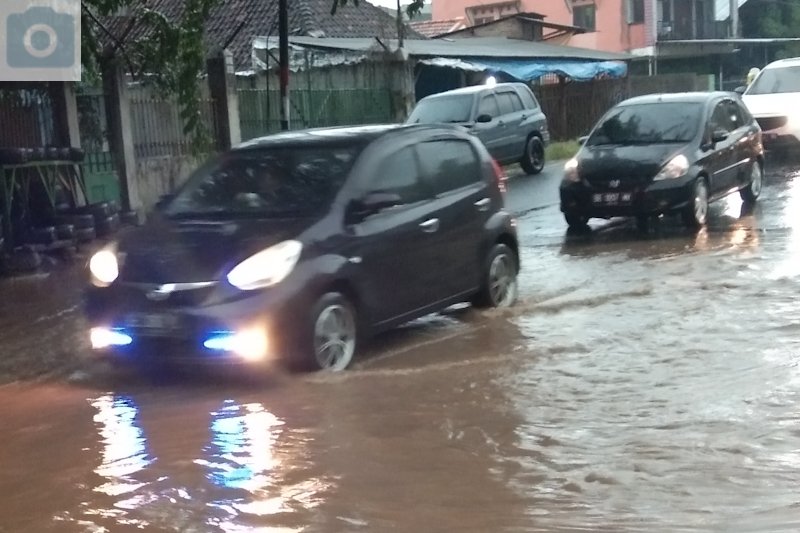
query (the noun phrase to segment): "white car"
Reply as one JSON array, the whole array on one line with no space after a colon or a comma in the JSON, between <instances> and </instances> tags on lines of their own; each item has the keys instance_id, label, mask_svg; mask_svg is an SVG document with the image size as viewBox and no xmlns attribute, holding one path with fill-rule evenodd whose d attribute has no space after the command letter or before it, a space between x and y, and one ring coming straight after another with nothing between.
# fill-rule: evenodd
<instances>
[{"instance_id":1,"label":"white car","mask_svg":"<svg viewBox=\"0 0 800 533\"><path fill-rule=\"evenodd\" d=\"M766 66L749 86L741 92L743 101L762 129L764 147L769 150L780 149L790 149L800 153L800 57L776 61Z\"/></svg>"}]
</instances>

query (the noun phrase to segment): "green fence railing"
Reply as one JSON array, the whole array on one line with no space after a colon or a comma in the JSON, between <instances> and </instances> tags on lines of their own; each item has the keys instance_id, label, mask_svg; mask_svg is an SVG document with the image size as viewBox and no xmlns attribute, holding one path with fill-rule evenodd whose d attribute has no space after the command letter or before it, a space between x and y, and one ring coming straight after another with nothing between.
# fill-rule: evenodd
<instances>
[{"instance_id":1,"label":"green fence railing","mask_svg":"<svg viewBox=\"0 0 800 533\"><path fill-rule=\"evenodd\" d=\"M312 90L296 89L290 92L290 123L292 129L333 126L371 124L393 122L392 114L391 95L388 89L358 89ZM253 89L238 89L240 122L242 139L246 140L278 131L280 127L280 99L279 92L275 90Z\"/></svg>"}]
</instances>

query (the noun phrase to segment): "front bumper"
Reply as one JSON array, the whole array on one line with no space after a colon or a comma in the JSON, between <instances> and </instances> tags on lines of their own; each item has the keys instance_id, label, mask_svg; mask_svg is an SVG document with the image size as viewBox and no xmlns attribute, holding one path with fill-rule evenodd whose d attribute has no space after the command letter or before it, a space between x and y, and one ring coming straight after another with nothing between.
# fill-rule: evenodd
<instances>
[{"instance_id":1,"label":"front bumper","mask_svg":"<svg viewBox=\"0 0 800 533\"><path fill-rule=\"evenodd\" d=\"M692 196L694 180L687 175L681 178L627 186L623 183L617 189L593 185L584 179L577 183L562 182L560 189L560 206L562 212L596 218L609 218L619 216L657 215L685 208Z\"/></svg>"},{"instance_id":2,"label":"front bumper","mask_svg":"<svg viewBox=\"0 0 800 533\"><path fill-rule=\"evenodd\" d=\"M213 364L268 364L289 356L287 346L293 330L302 318L301 313L305 302L302 291L291 284L276 286L265 290L242 293L233 298L219 298L220 289L207 289L208 293L195 295L196 302L187 301L190 297L184 294L182 301L150 301L144 291L131 285L115 284L108 288L90 287L85 294L85 312L90 329L101 338L108 339L108 331L114 341L96 351L121 359L172 361L188 361ZM234 343L243 333L261 332L265 340L263 354L248 353L246 346ZM258 338L248 344L258 343Z\"/></svg>"}]
</instances>

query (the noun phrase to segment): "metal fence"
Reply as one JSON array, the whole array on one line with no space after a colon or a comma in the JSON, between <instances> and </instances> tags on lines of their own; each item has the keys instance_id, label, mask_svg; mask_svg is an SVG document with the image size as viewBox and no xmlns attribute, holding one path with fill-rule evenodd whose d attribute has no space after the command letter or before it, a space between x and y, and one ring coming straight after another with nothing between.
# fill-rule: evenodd
<instances>
[{"instance_id":1,"label":"metal fence","mask_svg":"<svg viewBox=\"0 0 800 533\"><path fill-rule=\"evenodd\" d=\"M135 155L137 159L157 157L189 155L193 148L191 140L184 132L184 123L180 115L180 108L176 99L157 96L145 88L130 90L131 124ZM205 99L201 101L201 123L212 140L216 135L216 125L213 100Z\"/></svg>"},{"instance_id":2,"label":"metal fence","mask_svg":"<svg viewBox=\"0 0 800 533\"><path fill-rule=\"evenodd\" d=\"M0 146L17 147L34 147L50 145L54 143L55 135L52 100L46 86L23 88L13 88L0 83L0 140Z\"/></svg>"},{"instance_id":3,"label":"metal fence","mask_svg":"<svg viewBox=\"0 0 800 533\"><path fill-rule=\"evenodd\" d=\"M311 90L296 89L290 92L290 120L292 129L330 126L384 123L393 121L392 114L391 95L388 89L351 89ZM249 139L280 130L280 97L278 91L262 89L238 89L241 133L243 141Z\"/></svg>"}]
</instances>

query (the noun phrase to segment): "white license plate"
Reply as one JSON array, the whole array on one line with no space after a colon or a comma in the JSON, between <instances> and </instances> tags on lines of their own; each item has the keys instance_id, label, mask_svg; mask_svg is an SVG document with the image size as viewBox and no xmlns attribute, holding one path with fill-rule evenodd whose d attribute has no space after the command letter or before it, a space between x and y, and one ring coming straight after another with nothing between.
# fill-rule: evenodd
<instances>
[{"instance_id":1,"label":"white license plate","mask_svg":"<svg viewBox=\"0 0 800 533\"><path fill-rule=\"evenodd\" d=\"M176 329L179 325L178 317L172 314L156 313L136 313L128 316L126 322L128 327L135 329L153 332L168 332Z\"/></svg>"},{"instance_id":2,"label":"white license plate","mask_svg":"<svg viewBox=\"0 0 800 533\"><path fill-rule=\"evenodd\" d=\"M632 199L632 193L597 193L593 195L593 201L595 204L612 205L630 203Z\"/></svg>"}]
</instances>

